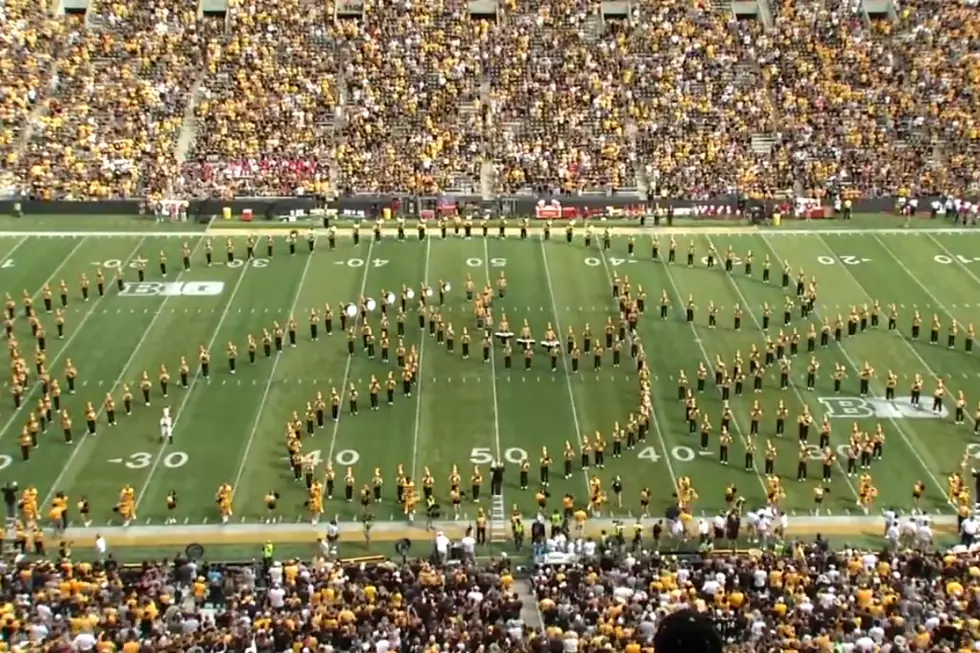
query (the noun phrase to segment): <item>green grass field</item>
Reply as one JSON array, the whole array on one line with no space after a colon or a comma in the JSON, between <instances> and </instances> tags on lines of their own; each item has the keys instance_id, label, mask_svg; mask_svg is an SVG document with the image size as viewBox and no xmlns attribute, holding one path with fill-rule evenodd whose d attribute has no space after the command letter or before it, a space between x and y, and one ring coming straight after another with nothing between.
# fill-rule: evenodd
<instances>
[{"instance_id":1,"label":"green grass field","mask_svg":"<svg viewBox=\"0 0 980 653\"><path fill-rule=\"evenodd\" d=\"M928 487L924 508L946 513L945 476L957 468L965 451L980 457L970 418L964 426L903 406L912 374L925 375L928 395L938 374L970 400L969 415L980 398L980 364L975 354L945 348L945 328L939 346L908 339L913 307L948 322L980 322L980 232L949 230L677 231L679 260L693 238L699 263L693 268L650 260L650 235L637 235L635 257L627 257L627 237L617 235L608 251L584 246L581 232L569 246L558 229L549 243L536 234L522 242L513 228L507 238L440 239L433 230L426 242L363 239L356 247L346 235L332 252L322 237L310 256L303 241L293 257L278 238L274 257L244 263L244 234L237 237L237 264L204 265L203 234L122 234L0 233L0 280L16 299L26 288L40 308L40 288L65 279L72 288L64 340L49 339L48 364L59 379L69 357L79 370L78 391L63 398L75 421L76 444L66 445L56 424L47 430L28 462L21 462L18 437L28 411L13 411L9 393L0 409L0 477L35 487L47 504L56 492L89 497L97 525L120 522L111 510L122 485L136 488L139 524L163 524L167 491L180 493L179 524L217 523L214 492L224 481L234 485L235 521L257 522L265 517L264 494L279 491L284 521L305 519L305 486L292 480L283 445L284 421L319 392L354 384L362 396L360 415L343 414L303 443L338 468L353 467L359 488L380 467L386 479L385 500L373 510L382 521L402 519L394 498L395 469L400 463L417 478L430 468L445 503L450 467L458 464L466 487L471 467L499 457L509 464L503 501L483 505L500 517L515 503L527 514L534 513L533 490L520 491L516 463L527 454L535 480L539 450L546 445L554 456L552 504L567 492L584 502L588 475L578 467L567 481L560 474L562 444L598 430L606 435L637 406L636 368L628 358L615 370L608 355L597 373L589 356L575 375L562 359L555 373L540 350L528 372L519 357L508 371L497 346L491 365L482 363L478 336L468 361L420 332L411 308L405 342L420 350L421 370L416 392L374 412L367 409L368 380L396 369L360 351L350 358L343 333L310 342L306 318L311 308L342 304L406 285L452 283L442 314L460 331L475 326L463 289L468 274L478 286L505 273L509 282L507 297L495 305L516 326L526 319L539 340L550 322L560 334L590 325L598 336L616 309L610 282L616 273L646 291L648 308L638 327L651 367L656 420L646 443L612 461L596 472L608 487L616 474L624 479L623 507L610 504L606 517L636 514L640 487L652 488L658 515L668 503L676 477L689 476L701 497L694 512L710 514L723 506L723 487L735 482L751 506L763 503L762 455L756 472L742 471L742 436L748 434L750 402L759 398L766 412L759 440L774 439L790 512L808 513L820 463L812 462L810 482L796 483L797 440L791 423L784 439L773 438L775 402L785 399L792 419L803 405L834 418L833 445L843 449L855 418L868 431L880 420L887 435L884 457L871 471L881 495L877 506L911 507L911 485L920 478ZM761 282L761 261L766 254L817 276L820 286L818 313L832 317L872 300L900 305L899 333L888 333L883 325L816 352L823 373L814 392L804 389L805 347L794 363L793 387L781 393L775 376L767 377L765 393L735 398L732 465L719 465L716 444L700 453L677 400L677 375L682 369L693 379L698 362L732 357L764 342L758 323L764 301L781 317L784 295L777 263L771 284ZM97 436L83 436L85 401L100 406L107 392L121 400L121 383L136 385L143 369L154 381L152 406L138 404L111 429L100 414ZM300 322L298 346L251 366L244 360L245 338L292 315ZM154 383L161 363L175 373L181 355L195 365L200 344L213 350L212 378L195 377L189 389L173 388L165 400ZM900 374L899 403L886 404L880 379L872 385L874 396L858 402L855 368L868 361L883 375L890 369ZM117 292L111 276L121 269L127 283L136 281L130 262L139 254L148 259L148 282L161 281L156 261L163 250L171 263L170 284ZM701 260L711 246L755 255L754 277L705 268ZM855 502L856 482L837 468L826 508L836 515L860 514ZM106 296L82 303L77 287L81 273L92 277L100 264L111 282ZM176 414L174 445L160 445L157 422L165 404ZM837 361L852 371L841 396L834 398L829 372ZM327 506L328 515L353 520L360 508L336 496ZM718 428L721 400L710 384L700 402ZM18 306L16 334L31 362L32 338ZM224 350L230 340L242 351L236 376L227 371ZM742 331L732 331L728 309L738 302L747 309ZM683 307L689 294L701 306L694 326L684 322ZM180 251L185 240L194 250L192 270L180 274ZM718 329L708 330L704 308L710 300L720 307ZM665 289L673 301L669 320L658 320L658 298ZM215 239L216 260L224 261L224 236ZM795 313L793 326L804 334L808 326ZM52 334L52 317L41 315Z\"/></svg>"}]
</instances>

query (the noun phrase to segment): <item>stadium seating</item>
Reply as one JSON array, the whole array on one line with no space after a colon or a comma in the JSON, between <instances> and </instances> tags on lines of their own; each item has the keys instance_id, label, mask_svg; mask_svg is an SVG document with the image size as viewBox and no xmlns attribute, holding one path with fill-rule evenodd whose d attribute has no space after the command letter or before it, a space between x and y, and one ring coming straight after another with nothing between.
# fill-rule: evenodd
<instances>
[{"instance_id":1,"label":"stadium seating","mask_svg":"<svg viewBox=\"0 0 980 653\"><path fill-rule=\"evenodd\" d=\"M604 16L604 4L593 0L486 1L496 14L471 18L469 1L355 3L361 20L338 20L336 3L307 0L230 0L226 15L210 16L173 0L93 0L86 15L52 17L42 0L6 0L3 5L0 69L8 83L0 91L0 152L19 187L37 197L64 198L143 196L289 195L298 192L477 192L653 190L663 196L703 198L737 189L762 197L785 191L819 195L831 183L864 195L939 192L963 196L980 188L980 63L973 52L980 30L980 12L972 0L914 0L893 5L887 0L766 0L765 16L736 17L735 4L720 0L630 0L627 19ZM899 8L888 15L869 15L868 2Z\"/></svg>"},{"instance_id":2,"label":"stadium seating","mask_svg":"<svg viewBox=\"0 0 980 653\"><path fill-rule=\"evenodd\" d=\"M679 557L636 552L616 560L598 557L530 569L531 596L522 607L521 591L506 559L474 566L445 567L418 560L401 563L339 563L320 559L231 566L181 560L119 568L115 563L23 562L0 567L0 627L8 650L75 650L189 650L196 645L206 650L415 651L463 648L515 651L649 651L658 628L672 612L686 608L707 615L728 650L745 652L783 650L869 652L876 650L974 650L980 640L980 626L975 609L980 560L976 554L833 552L820 545L800 545L779 554L762 552Z\"/></svg>"}]
</instances>

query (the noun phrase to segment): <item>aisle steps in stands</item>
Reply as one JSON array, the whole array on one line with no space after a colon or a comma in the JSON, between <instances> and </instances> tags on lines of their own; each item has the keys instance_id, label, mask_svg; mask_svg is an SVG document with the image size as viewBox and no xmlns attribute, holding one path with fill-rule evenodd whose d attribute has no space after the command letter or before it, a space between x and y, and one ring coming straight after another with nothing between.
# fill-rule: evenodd
<instances>
[{"instance_id":1,"label":"aisle steps in stands","mask_svg":"<svg viewBox=\"0 0 980 653\"><path fill-rule=\"evenodd\" d=\"M535 594L530 580L519 578L514 581L512 586L522 604L520 617L526 626L537 630L541 630L545 627Z\"/></svg>"},{"instance_id":2,"label":"aisle steps in stands","mask_svg":"<svg viewBox=\"0 0 980 653\"><path fill-rule=\"evenodd\" d=\"M594 43L600 40L604 32L604 23L602 17L594 14L586 18L583 28L584 41L591 43Z\"/></svg>"},{"instance_id":3,"label":"aisle steps in stands","mask_svg":"<svg viewBox=\"0 0 980 653\"><path fill-rule=\"evenodd\" d=\"M490 514L490 541L493 543L503 543L509 540L509 531L505 505L503 497L499 495L492 496Z\"/></svg>"},{"instance_id":4,"label":"aisle steps in stands","mask_svg":"<svg viewBox=\"0 0 980 653\"><path fill-rule=\"evenodd\" d=\"M486 158L482 160L480 168L480 195L483 200L493 200L496 174L493 163L490 159Z\"/></svg>"},{"instance_id":5,"label":"aisle steps in stands","mask_svg":"<svg viewBox=\"0 0 980 653\"><path fill-rule=\"evenodd\" d=\"M751 149L755 154L768 155L776 144L777 143L777 139L774 135L766 133L757 133L751 135Z\"/></svg>"},{"instance_id":6,"label":"aisle steps in stands","mask_svg":"<svg viewBox=\"0 0 980 653\"><path fill-rule=\"evenodd\" d=\"M19 155L25 151L34 133L36 127L41 124L41 120L47 115L50 105L50 98L46 98L34 106L29 114L28 118L25 122L16 142L15 152ZM56 88L58 76L58 64L56 60L53 64L51 76L49 83L52 91Z\"/></svg>"},{"instance_id":7,"label":"aisle steps in stands","mask_svg":"<svg viewBox=\"0 0 980 653\"><path fill-rule=\"evenodd\" d=\"M183 114L182 126L176 143L174 153L178 170L185 161L188 153L196 138L197 130L197 123L195 109L201 98L204 76L203 72L195 81L190 90Z\"/></svg>"}]
</instances>

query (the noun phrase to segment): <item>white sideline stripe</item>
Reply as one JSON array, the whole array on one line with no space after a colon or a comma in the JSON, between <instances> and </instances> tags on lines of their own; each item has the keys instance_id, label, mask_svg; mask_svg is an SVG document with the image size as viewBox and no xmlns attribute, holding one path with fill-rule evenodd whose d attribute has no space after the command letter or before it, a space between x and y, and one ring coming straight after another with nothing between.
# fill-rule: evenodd
<instances>
[{"instance_id":1,"label":"white sideline stripe","mask_svg":"<svg viewBox=\"0 0 980 653\"><path fill-rule=\"evenodd\" d=\"M211 351L219 335L246 275L248 270L253 267L249 265L243 265L237 280L213 333L207 345L207 351ZM159 446L159 450L142 484L137 493L134 513L138 514L139 508L143 500L168 446L168 442L164 440ZM202 377L199 365L175 413L172 425L172 432L176 433L176 428L185 412L185 408L193 394L194 387Z\"/></svg>"},{"instance_id":2,"label":"white sideline stripe","mask_svg":"<svg viewBox=\"0 0 980 653\"><path fill-rule=\"evenodd\" d=\"M254 444L258 429L271 389L274 384L275 374L279 363L286 353L282 353L275 356L256 413L254 422L249 434L232 487L232 508L234 504L234 497L238 491L240 483L245 471L251 450ZM294 315L302 293L313 257L308 255L288 315Z\"/></svg>"},{"instance_id":3,"label":"white sideline stripe","mask_svg":"<svg viewBox=\"0 0 980 653\"><path fill-rule=\"evenodd\" d=\"M668 234L691 235L721 235L744 236L758 235L773 236L848 235L878 234L885 235L926 234L951 235L980 235L980 228L925 228L921 227L899 228L860 228L814 229L793 228L785 229L760 229L745 225L735 225L723 227L659 228L634 225L609 225L614 236L619 231L628 231L634 235L657 235ZM254 231L247 228L210 227L206 230L194 231L151 231L147 230L129 231L0 231L0 238L57 238L90 237L98 238L113 237L182 238L195 238L219 235L232 237L237 234L244 238ZM382 227L382 233L391 234L398 233L396 228ZM325 235L327 231L317 226L314 231L319 235ZM337 234L348 234L349 228L339 228ZM268 231L269 228L255 227L254 232ZM532 222L532 229L542 230L544 225L536 228ZM286 231L276 227L276 233Z\"/></svg>"},{"instance_id":4,"label":"white sideline stripe","mask_svg":"<svg viewBox=\"0 0 980 653\"><path fill-rule=\"evenodd\" d=\"M105 297L96 297L91 307L77 324L72 327L72 332L59 351L48 363L48 370L55 370L55 365L65 356L70 349L70 345L81 332L88 319L96 312L96 307ZM35 384L25 393L21 407L13 412L0 431L0 439L1 441L13 422L31 402L30 400L39 385ZM49 279L47 283L57 274L78 248L77 246L61 263ZM133 257L139 250L145 239L141 239L137 244L135 249L130 254L127 260ZM107 287L123 272L121 267L117 274L106 283ZM31 298L36 299L43 290L43 286Z\"/></svg>"},{"instance_id":5,"label":"white sideline stripe","mask_svg":"<svg viewBox=\"0 0 980 653\"><path fill-rule=\"evenodd\" d=\"M160 316L164 314L164 308L171 296L166 296L156 311L152 319L134 348L132 353L122 368L119 375L110 387L110 391L114 391L119 384L123 381L130 367L135 360ZM40 505L49 505L54 494L58 491L58 487L63 481L67 472L72 468L74 461L89 440L97 440L98 436L93 437L88 435L86 431L73 447L72 453L64 464L58 476L53 483L51 489ZM105 409L105 405L102 401L96 416L96 421L101 416ZM205 241L201 237L195 245L194 251ZM177 276L177 281L184 274L185 270L181 269ZM141 240L133 254L139 251Z\"/></svg>"},{"instance_id":6,"label":"white sideline stripe","mask_svg":"<svg viewBox=\"0 0 980 653\"><path fill-rule=\"evenodd\" d=\"M419 348L418 377L414 391L416 392L416 407L413 434L412 465L410 478L417 482L417 466L419 454L419 439L421 423L421 396L423 361L425 342L429 338L423 328ZM426 240L423 279L423 284L428 288L428 279L432 239L431 235L427 235ZM333 451L335 440L331 440L331 452ZM335 437L337 427L335 424Z\"/></svg>"}]
</instances>

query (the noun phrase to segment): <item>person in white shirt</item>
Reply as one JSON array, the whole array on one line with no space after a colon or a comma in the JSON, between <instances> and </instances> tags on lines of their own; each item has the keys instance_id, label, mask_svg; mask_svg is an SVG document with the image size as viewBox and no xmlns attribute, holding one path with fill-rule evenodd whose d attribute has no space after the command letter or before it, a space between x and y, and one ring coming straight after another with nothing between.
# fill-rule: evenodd
<instances>
[{"instance_id":1,"label":"person in white shirt","mask_svg":"<svg viewBox=\"0 0 980 653\"><path fill-rule=\"evenodd\" d=\"M448 559L449 549L451 543L448 537L441 531L436 533L435 542L435 549L441 560L444 561Z\"/></svg>"},{"instance_id":2,"label":"person in white shirt","mask_svg":"<svg viewBox=\"0 0 980 653\"><path fill-rule=\"evenodd\" d=\"M923 518L920 523L916 532L916 538L920 546L925 547L929 546L932 542L933 538L933 534L927 518Z\"/></svg>"},{"instance_id":3,"label":"person in white shirt","mask_svg":"<svg viewBox=\"0 0 980 653\"><path fill-rule=\"evenodd\" d=\"M169 444L173 444L173 421L171 416L169 407L164 407L162 415L160 419L160 442L166 440Z\"/></svg>"},{"instance_id":4,"label":"person in white shirt","mask_svg":"<svg viewBox=\"0 0 980 653\"><path fill-rule=\"evenodd\" d=\"M279 583L275 583L272 588L269 589L268 594L271 607L276 609L284 607L284 601L285 591Z\"/></svg>"},{"instance_id":5,"label":"person in white shirt","mask_svg":"<svg viewBox=\"0 0 980 653\"><path fill-rule=\"evenodd\" d=\"M464 537L460 541L461 548L468 559L472 559L475 554L475 547L476 541L469 531L468 531Z\"/></svg>"},{"instance_id":6,"label":"person in white shirt","mask_svg":"<svg viewBox=\"0 0 980 653\"><path fill-rule=\"evenodd\" d=\"M101 562L105 558L107 551L107 543L104 537L99 534L96 534L95 541L95 547L98 558Z\"/></svg>"},{"instance_id":7,"label":"person in white shirt","mask_svg":"<svg viewBox=\"0 0 980 653\"><path fill-rule=\"evenodd\" d=\"M595 540L594 542L591 538L584 542L582 549L583 554L587 556L594 556L596 552L597 546Z\"/></svg>"}]
</instances>

